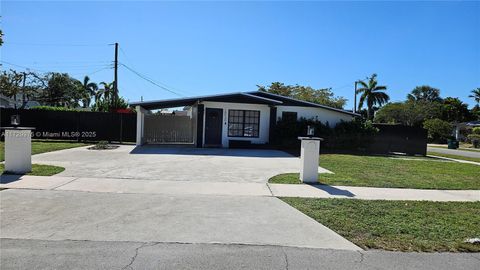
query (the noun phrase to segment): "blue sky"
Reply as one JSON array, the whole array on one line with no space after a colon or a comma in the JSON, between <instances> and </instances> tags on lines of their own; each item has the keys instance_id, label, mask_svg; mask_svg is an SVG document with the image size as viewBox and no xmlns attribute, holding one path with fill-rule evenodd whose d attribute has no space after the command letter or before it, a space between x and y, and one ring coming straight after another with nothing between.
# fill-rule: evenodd
<instances>
[{"instance_id":1,"label":"blue sky","mask_svg":"<svg viewBox=\"0 0 480 270\"><path fill-rule=\"evenodd\" d=\"M353 104L353 81L377 73L381 84L387 85L392 101L403 100L409 91L418 85L427 84L441 89L442 96L455 96L472 105L474 101L468 98L469 92L480 85L480 2L155 2L24 2L2 1L2 26L5 42L1 50L1 60L38 70L67 72L80 79L87 74L95 81L112 81L114 71L107 67L113 59L113 46L107 45L118 41L121 48L119 58L121 62L183 96L254 90L257 84L266 85L276 80L289 84L309 85L316 88L332 87L335 94L349 99L348 110ZM121 94L131 101L169 98L179 96L152 85L121 66L119 73L119 87ZM4 62L3 69L12 67Z\"/></svg>"}]
</instances>

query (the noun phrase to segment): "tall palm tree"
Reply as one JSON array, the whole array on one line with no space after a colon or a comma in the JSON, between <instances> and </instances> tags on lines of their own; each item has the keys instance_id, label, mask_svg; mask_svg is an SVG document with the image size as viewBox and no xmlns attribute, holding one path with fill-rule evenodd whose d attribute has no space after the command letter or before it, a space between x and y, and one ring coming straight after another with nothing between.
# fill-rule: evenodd
<instances>
[{"instance_id":1,"label":"tall palm tree","mask_svg":"<svg viewBox=\"0 0 480 270\"><path fill-rule=\"evenodd\" d=\"M82 99L83 107L85 107L83 108L90 107L91 99L93 96L95 99L96 102L96 93L98 89L98 87L96 83L90 81L90 78L87 76L85 76L83 82L82 86L83 90L83 101Z\"/></svg>"},{"instance_id":2,"label":"tall palm tree","mask_svg":"<svg viewBox=\"0 0 480 270\"><path fill-rule=\"evenodd\" d=\"M477 88L471 91L472 95L470 95L468 96L472 98L478 103L476 104L480 104L480 88Z\"/></svg>"},{"instance_id":3,"label":"tall palm tree","mask_svg":"<svg viewBox=\"0 0 480 270\"><path fill-rule=\"evenodd\" d=\"M373 74L368 80L368 82L363 81L359 81L361 88L357 89L356 94L361 94L358 106L358 110L360 111L366 101L367 109L367 119L372 120L374 115L373 114L373 109L375 105L381 106L389 101L389 95L382 91L387 91L387 86L379 86L377 79L377 74Z\"/></svg>"}]
</instances>

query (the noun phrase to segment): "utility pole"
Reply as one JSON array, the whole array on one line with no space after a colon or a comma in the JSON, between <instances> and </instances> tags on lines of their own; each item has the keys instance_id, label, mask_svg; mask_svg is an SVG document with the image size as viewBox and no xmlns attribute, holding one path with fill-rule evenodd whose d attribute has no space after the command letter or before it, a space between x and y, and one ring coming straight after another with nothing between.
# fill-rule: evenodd
<instances>
[{"instance_id":1,"label":"utility pole","mask_svg":"<svg viewBox=\"0 0 480 270\"><path fill-rule=\"evenodd\" d=\"M118 44L116 41L115 46L115 52L114 69L114 89L113 104L116 104L116 101L118 93Z\"/></svg>"},{"instance_id":2,"label":"utility pole","mask_svg":"<svg viewBox=\"0 0 480 270\"><path fill-rule=\"evenodd\" d=\"M356 113L357 101L357 85L358 81L355 81L355 85L354 98L354 102L353 113Z\"/></svg>"},{"instance_id":3,"label":"utility pole","mask_svg":"<svg viewBox=\"0 0 480 270\"><path fill-rule=\"evenodd\" d=\"M25 87L26 85L26 75L27 77L25 70L23 73L23 78L22 95L22 104L21 108L23 109L26 103Z\"/></svg>"}]
</instances>

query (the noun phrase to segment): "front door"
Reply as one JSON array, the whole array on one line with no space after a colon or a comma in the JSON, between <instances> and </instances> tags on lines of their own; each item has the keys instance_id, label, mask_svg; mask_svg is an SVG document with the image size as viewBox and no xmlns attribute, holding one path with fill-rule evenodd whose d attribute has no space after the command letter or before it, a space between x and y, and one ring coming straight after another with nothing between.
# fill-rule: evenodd
<instances>
[{"instance_id":1,"label":"front door","mask_svg":"<svg viewBox=\"0 0 480 270\"><path fill-rule=\"evenodd\" d=\"M223 113L223 109L210 108L206 108L205 134L205 145L210 146L222 146L222 131Z\"/></svg>"}]
</instances>

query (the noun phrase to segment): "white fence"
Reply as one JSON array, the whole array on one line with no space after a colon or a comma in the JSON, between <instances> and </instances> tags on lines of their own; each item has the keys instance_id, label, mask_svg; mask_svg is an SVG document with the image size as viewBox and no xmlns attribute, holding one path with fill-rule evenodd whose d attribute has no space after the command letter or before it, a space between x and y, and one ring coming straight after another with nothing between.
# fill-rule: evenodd
<instances>
[{"instance_id":1,"label":"white fence","mask_svg":"<svg viewBox=\"0 0 480 270\"><path fill-rule=\"evenodd\" d=\"M146 143L194 143L194 119L189 116L167 115L145 115L144 124L144 138Z\"/></svg>"}]
</instances>

